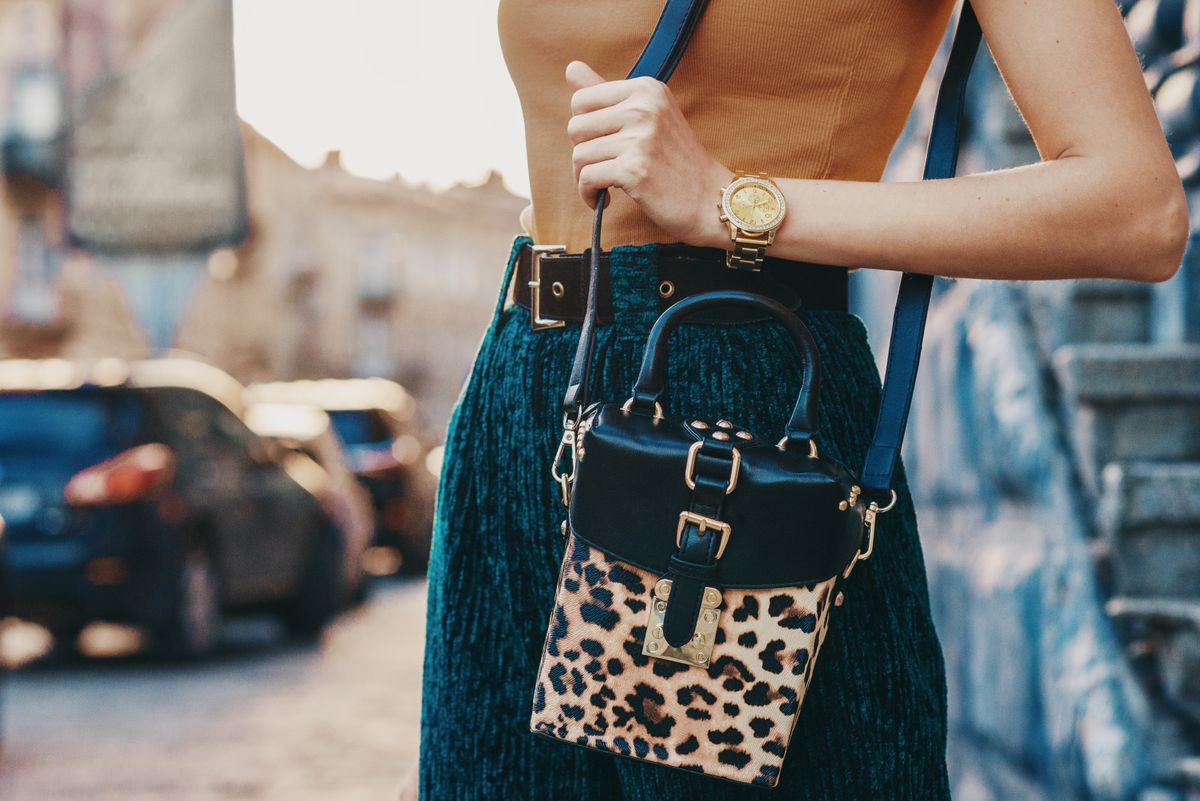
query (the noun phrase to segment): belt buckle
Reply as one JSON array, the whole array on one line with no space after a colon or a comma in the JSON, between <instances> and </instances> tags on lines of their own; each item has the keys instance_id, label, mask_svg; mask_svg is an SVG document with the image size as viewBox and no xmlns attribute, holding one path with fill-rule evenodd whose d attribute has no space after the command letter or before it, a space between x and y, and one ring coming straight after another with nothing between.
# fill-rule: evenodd
<instances>
[{"instance_id":1,"label":"belt buckle","mask_svg":"<svg viewBox=\"0 0 1200 801\"><path fill-rule=\"evenodd\" d=\"M541 258L546 255L567 252L564 245L532 245L530 259L530 279L527 283L531 290L530 297L531 319L532 330L537 331L565 327L566 323L564 320L543 317L541 313Z\"/></svg>"}]
</instances>

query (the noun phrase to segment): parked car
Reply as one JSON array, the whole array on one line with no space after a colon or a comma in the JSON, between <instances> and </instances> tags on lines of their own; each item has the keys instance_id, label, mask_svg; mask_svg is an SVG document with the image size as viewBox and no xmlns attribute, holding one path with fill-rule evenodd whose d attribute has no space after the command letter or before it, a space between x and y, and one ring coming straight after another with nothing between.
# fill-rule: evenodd
<instances>
[{"instance_id":1,"label":"parked car","mask_svg":"<svg viewBox=\"0 0 1200 801\"><path fill-rule=\"evenodd\" d=\"M5 620L9 613L8 597L7 593L9 586L5 556L5 521L0 515L0 634L3 634ZM5 709L4 696L6 689L8 666L3 654L0 654L0 747L2 747L4 736L4 717Z\"/></svg>"},{"instance_id":2,"label":"parked car","mask_svg":"<svg viewBox=\"0 0 1200 801\"><path fill-rule=\"evenodd\" d=\"M300 405L257 403L247 407L246 420L252 431L276 444L289 473L296 477L320 502L325 515L338 530L347 556L362 556L371 544L375 528L375 518L370 495L348 468L342 444L332 427L328 414L316 407ZM353 598L362 598L365 591L365 577L361 558L348 558L345 562L345 579Z\"/></svg>"},{"instance_id":3,"label":"parked car","mask_svg":"<svg viewBox=\"0 0 1200 801\"><path fill-rule=\"evenodd\" d=\"M277 611L292 634L313 637L339 610L347 593L347 562L356 558L293 465L243 423L243 386L217 368L190 359L172 358L129 363L109 359L86 365L57 360L0 362L0 512L6 519L12 614L43 624L60 637L73 636L92 619L145 626L155 647L165 653L194 658L213 649L223 614L245 609Z\"/></svg>"},{"instance_id":4,"label":"parked car","mask_svg":"<svg viewBox=\"0 0 1200 801\"><path fill-rule=\"evenodd\" d=\"M415 398L397 383L377 378L365 379L334 379L256 384L249 387L247 397L254 402L312 405L327 411L334 430L343 442L349 467L369 492L376 512L375 551L384 550L397 554L398 559L373 559L372 572L422 573L428 564L436 477L429 465L430 437L420 428Z\"/></svg>"}]
</instances>

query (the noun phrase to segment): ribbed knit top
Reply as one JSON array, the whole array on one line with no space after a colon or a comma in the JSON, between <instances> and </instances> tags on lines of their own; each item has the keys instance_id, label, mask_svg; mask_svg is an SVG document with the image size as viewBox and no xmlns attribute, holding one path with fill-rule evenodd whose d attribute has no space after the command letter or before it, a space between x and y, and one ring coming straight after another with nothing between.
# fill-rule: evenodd
<instances>
[{"instance_id":1,"label":"ribbed knit top","mask_svg":"<svg viewBox=\"0 0 1200 801\"><path fill-rule=\"evenodd\" d=\"M946 26L954 0L711 0L670 85L683 111L705 147L728 168L783 177L878 180ZM563 73L571 60L583 60L607 79L623 78L637 58L662 8L661 0L500 0L499 27L502 50L523 107L533 211L525 223L536 243L565 245L574 252L589 245L592 213L577 195L567 132L571 92ZM605 246L670 241L623 192L615 192L605 219Z\"/></svg>"}]
</instances>

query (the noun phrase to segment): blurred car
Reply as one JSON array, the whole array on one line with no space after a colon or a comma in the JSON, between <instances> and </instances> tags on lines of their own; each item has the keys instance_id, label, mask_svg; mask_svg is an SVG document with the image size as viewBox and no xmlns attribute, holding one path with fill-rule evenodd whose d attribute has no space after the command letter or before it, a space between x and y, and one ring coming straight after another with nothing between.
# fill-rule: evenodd
<instances>
[{"instance_id":1,"label":"blurred car","mask_svg":"<svg viewBox=\"0 0 1200 801\"><path fill-rule=\"evenodd\" d=\"M365 590L365 575L362 568L362 558L374 537L375 519L370 495L348 468L342 444L332 427L328 414L316 407L284 404L254 403L247 408L246 421L253 432L277 444L289 473L298 479L320 502L326 516L340 532L345 552L345 579L353 598L361 598Z\"/></svg>"},{"instance_id":2,"label":"blurred car","mask_svg":"<svg viewBox=\"0 0 1200 801\"><path fill-rule=\"evenodd\" d=\"M362 379L332 379L254 384L247 389L247 398L253 403L295 404L318 407L328 414L334 430L342 441L350 468L370 494L376 515L376 532L368 570L376 575L399 571L417 574L425 571L429 555L436 477L429 466L430 439L419 426L416 401L402 386L382 378Z\"/></svg>"},{"instance_id":3,"label":"blurred car","mask_svg":"<svg viewBox=\"0 0 1200 801\"><path fill-rule=\"evenodd\" d=\"M7 519L7 560L12 614L44 625L59 637L75 636L91 619L139 625L150 631L152 644L163 653L198 658L213 649L223 613L243 609L274 610L294 635L313 636L341 609L347 592L347 546L294 466L242 421L242 386L217 368L189 359L170 358L128 363L108 359L89 365L57 360L0 361L0 513Z\"/></svg>"},{"instance_id":4,"label":"blurred car","mask_svg":"<svg viewBox=\"0 0 1200 801\"><path fill-rule=\"evenodd\" d=\"M0 515L0 635L4 633L5 620L9 613L7 594L9 583L7 579L7 572L5 556L5 521ZM5 705L3 700L8 669L8 665L4 654L0 652L0 747L3 742Z\"/></svg>"}]
</instances>

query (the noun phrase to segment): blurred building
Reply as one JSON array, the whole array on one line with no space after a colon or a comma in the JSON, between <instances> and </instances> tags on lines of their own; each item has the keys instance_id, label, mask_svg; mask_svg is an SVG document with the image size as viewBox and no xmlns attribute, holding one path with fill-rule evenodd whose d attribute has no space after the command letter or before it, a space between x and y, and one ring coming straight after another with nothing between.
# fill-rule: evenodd
<instances>
[{"instance_id":1,"label":"blurred building","mask_svg":"<svg viewBox=\"0 0 1200 801\"><path fill-rule=\"evenodd\" d=\"M491 311L501 270L524 203L493 174L483 184L435 191L396 180L376 182L343 171L337 153L314 171L302 167L234 115L230 0L0 0L0 356L138 357L173 344L206 357L244 381L335 376L379 376L402 380L421 401L423 416L439 431L447 419Z\"/></svg>"},{"instance_id":2,"label":"blurred building","mask_svg":"<svg viewBox=\"0 0 1200 801\"><path fill-rule=\"evenodd\" d=\"M250 126L243 125L250 234L240 246L212 253L206 278L181 332L179 346L208 357L244 381L340 376L382 376L400 380L420 400L426 420L439 430L444 426L492 310L503 264L525 201L507 190L494 173L482 184L435 191L396 180L378 181L355 176L343 170L337 153L331 153L324 164L313 171L300 166Z\"/></svg>"},{"instance_id":3,"label":"blurred building","mask_svg":"<svg viewBox=\"0 0 1200 801\"><path fill-rule=\"evenodd\" d=\"M0 189L0 356L97 355L104 353L134 355L144 348L144 340L133 325L106 310L121 307L121 297L113 282L94 272L86 254L70 248L63 189L69 109L69 93L64 65L63 4L60 0L0 0L0 168L4 177Z\"/></svg>"},{"instance_id":4,"label":"blurred building","mask_svg":"<svg viewBox=\"0 0 1200 801\"><path fill-rule=\"evenodd\" d=\"M1022 281L936 281L904 458L920 521L934 612L946 660L952 737L948 760L956 797L982 801L1194 801L1200 798L1200 293L1200 259L1195 212L1200 171L1200 3L1196 0L1138 0L1124 4L1126 19L1193 209L1193 235L1183 266L1172 280L1156 285L1117 280ZM1034 163L1039 156L987 51L980 54L969 88L963 173ZM929 92L893 162L895 179L918 177L932 98ZM873 331L887 331L895 290L872 287L857 296ZM855 280L891 284L865 270Z\"/></svg>"}]
</instances>

